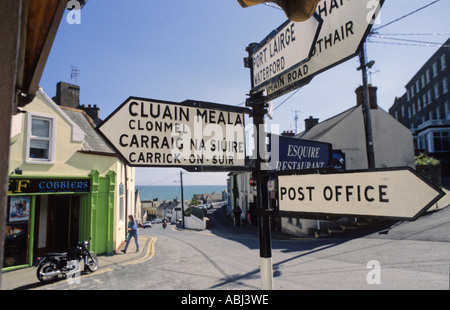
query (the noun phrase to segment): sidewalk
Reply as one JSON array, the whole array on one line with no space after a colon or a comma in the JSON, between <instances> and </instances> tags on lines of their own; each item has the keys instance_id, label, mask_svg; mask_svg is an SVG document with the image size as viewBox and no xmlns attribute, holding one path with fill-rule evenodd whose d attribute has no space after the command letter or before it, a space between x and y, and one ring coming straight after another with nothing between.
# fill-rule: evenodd
<instances>
[{"instance_id":1,"label":"sidewalk","mask_svg":"<svg viewBox=\"0 0 450 310\"><path fill-rule=\"evenodd\" d=\"M110 255L102 255L98 256L99 266L98 270L92 273L94 275L112 271L116 268L140 263L152 258L154 254L154 245L156 241L156 237L144 236L139 236L140 252L136 253L136 248L133 240L130 244L126 254L121 252ZM26 268L2 273L1 280L1 290L16 290L39 289L51 284L44 284L40 283L36 276L37 267L29 267ZM85 272L81 272L81 278L91 275L91 273ZM84 268L84 264L81 262L81 268Z\"/></svg>"}]
</instances>

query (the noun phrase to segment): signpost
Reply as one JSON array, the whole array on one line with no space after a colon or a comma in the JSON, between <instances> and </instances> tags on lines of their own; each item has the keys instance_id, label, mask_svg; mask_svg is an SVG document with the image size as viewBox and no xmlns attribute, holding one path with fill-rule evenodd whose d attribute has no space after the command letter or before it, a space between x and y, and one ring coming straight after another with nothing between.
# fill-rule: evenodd
<instances>
[{"instance_id":1,"label":"signpost","mask_svg":"<svg viewBox=\"0 0 450 310\"><path fill-rule=\"evenodd\" d=\"M384 0L354 0L350 1L336 0L332 1L326 0L321 0L318 5L316 12L323 20L319 35L315 42L313 52L309 60L294 68L289 68L276 78L271 80L264 84L264 87L267 91L267 98L269 101L279 97L293 90L309 83L314 76L331 68L357 55L363 44L380 10ZM262 86L256 85L258 89Z\"/></svg>"},{"instance_id":2,"label":"signpost","mask_svg":"<svg viewBox=\"0 0 450 310\"><path fill-rule=\"evenodd\" d=\"M245 169L245 149L244 114L249 113L250 109L212 103L189 100L179 103L142 98L130 97L107 118L97 129L112 146L122 157L128 165L136 167L180 167L190 171L229 171Z\"/></svg>"},{"instance_id":3,"label":"signpost","mask_svg":"<svg viewBox=\"0 0 450 310\"><path fill-rule=\"evenodd\" d=\"M400 168L398 169L327 174L279 175L278 182L280 214L301 216L303 218L338 215L339 216L359 216L411 221L416 219L446 194L444 192L421 177L412 168Z\"/></svg>"}]
</instances>

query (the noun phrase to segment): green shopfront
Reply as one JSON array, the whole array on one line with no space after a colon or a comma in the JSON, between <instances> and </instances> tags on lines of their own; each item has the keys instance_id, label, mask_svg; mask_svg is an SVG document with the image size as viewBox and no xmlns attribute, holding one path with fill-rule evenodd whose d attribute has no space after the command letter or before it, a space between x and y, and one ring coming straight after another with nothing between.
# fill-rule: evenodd
<instances>
[{"instance_id":1,"label":"green shopfront","mask_svg":"<svg viewBox=\"0 0 450 310\"><path fill-rule=\"evenodd\" d=\"M94 170L87 176L59 177L39 176L11 175L9 181L7 205L5 245L4 250L4 264L1 270L6 271L31 266L36 257L48 252L64 252L81 240L87 240L92 237L90 249L99 254L112 253L114 249L114 198L116 174L112 170L104 176L100 176L98 171Z\"/></svg>"}]
</instances>

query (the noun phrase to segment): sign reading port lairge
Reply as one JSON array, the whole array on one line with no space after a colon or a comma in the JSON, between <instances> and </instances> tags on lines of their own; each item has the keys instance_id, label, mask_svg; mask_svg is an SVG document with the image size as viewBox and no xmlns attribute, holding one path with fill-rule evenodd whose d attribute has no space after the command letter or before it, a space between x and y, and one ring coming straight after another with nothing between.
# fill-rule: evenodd
<instances>
[{"instance_id":1,"label":"sign reading port lairge","mask_svg":"<svg viewBox=\"0 0 450 310\"><path fill-rule=\"evenodd\" d=\"M333 216L358 216L384 218L403 220L414 220L445 195L442 191L422 178L410 168L376 171L367 171L326 174L282 175L278 176L279 202L280 213L286 212L295 213L302 217Z\"/></svg>"},{"instance_id":2,"label":"sign reading port lairge","mask_svg":"<svg viewBox=\"0 0 450 310\"><path fill-rule=\"evenodd\" d=\"M206 102L187 100L181 103L141 98L130 97L117 109L98 127L98 131L103 135L130 166L157 167L181 167L191 171L217 171L238 170L245 166L245 147L244 116L249 109Z\"/></svg>"}]
</instances>

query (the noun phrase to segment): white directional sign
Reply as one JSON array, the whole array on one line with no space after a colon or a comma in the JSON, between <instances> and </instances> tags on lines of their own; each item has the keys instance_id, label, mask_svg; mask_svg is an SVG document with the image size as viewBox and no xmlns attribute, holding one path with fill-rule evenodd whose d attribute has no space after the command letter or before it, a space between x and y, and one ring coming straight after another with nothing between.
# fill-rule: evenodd
<instances>
[{"instance_id":1,"label":"white directional sign","mask_svg":"<svg viewBox=\"0 0 450 310\"><path fill-rule=\"evenodd\" d=\"M251 51L252 77L252 82L253 90L263 89L265 85L276 82L278 76L289 70L293 70L309 59L321 27L322 19L316 14L305 22L293 22L288 20L270 34L259 44L255 50Z\"/></svg>"},{"instance_id":2,"label":"white directional sign","mask_svg":"<svg viewBox=\"0 0 450 310\"><path fill-rule=\"evenodd\" d=\"M366 172L356 172L329 174L287 175L279 176L278 190L280 211L297 213L305 215L332 215L377 217L404 220L414 220L445 194L440 189L430 184L417 175L414 170L406 168L393 170Z\"/></svg>"},{"instance_id":3,"label":"white directional sign","mask_svg":"<svg viewBox=\"0 0 450 310\"><path fill-rule=\"evenodd\" d=\"M297 67L284 72L278 79L272 81L265 85L269 101L274 99L294 89L309 83L314 76L357 55L379 13L384 0L321 0L318 4L316 12L323 20L322 26L314 47L310 60Z\"/></svg>"},{"instance_id":4,"label":"white directional sign","mask_svg":"<svg viewBox=\"0 0 450 310\"><path fill-rule=\"evenodd\" d=\"M244 113L248 113L249 109L204 102L189 100L179 103L141 98L130 97L99 126L98 130L110 143L130 166L161 167L182 167L188 170L221 171L238 169L245 166L245 150Z\"/></svg>"}]
</instances>

